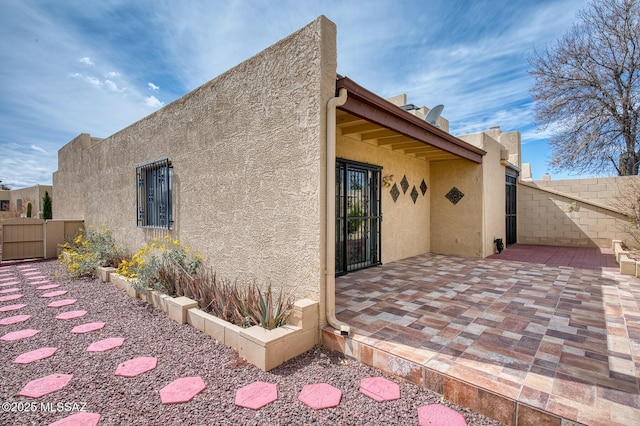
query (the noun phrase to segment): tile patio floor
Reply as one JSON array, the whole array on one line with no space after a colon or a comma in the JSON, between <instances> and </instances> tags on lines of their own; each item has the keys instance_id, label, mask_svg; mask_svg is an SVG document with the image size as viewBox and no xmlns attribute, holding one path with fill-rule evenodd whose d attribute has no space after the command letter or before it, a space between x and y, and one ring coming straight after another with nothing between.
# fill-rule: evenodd
<instances>
[{"instance_id":1,"label":"tile patio floor","mask_svg":"<svg viewBox=\"0 0 640 426\"><path fill-rule=\"evenodd\" d=\"M364 362L435 390L454 402L470 407L509 424L571 424L575 422L593 425L640 425L640 279L618 274L614 256L609 249L568 248L516 245L488 259L473 259L427 254L352 273L336 279L336 317L352 326L354 335L346 339L324 330L323 337L326 344Z\"/></svg>"}]
</instances>

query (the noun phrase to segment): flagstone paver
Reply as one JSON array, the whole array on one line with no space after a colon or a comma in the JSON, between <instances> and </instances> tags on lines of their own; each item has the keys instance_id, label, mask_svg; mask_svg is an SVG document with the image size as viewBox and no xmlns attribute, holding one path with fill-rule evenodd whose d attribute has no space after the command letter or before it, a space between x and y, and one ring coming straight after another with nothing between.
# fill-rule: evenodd
<instances>
[{"instance_id":1,"label":"flagstone paver","mask_svg":"<svg viewBox=\"0 0 640 426\"><path fill-rule=\"evenodd\" d=\"M58 291L48 292L41 295L42 298L50 298L60 296L65 294L69 292L66 290L60 290Z\"/></svg>"},{"instance_id":2,"label":"flagstone paver","mask_svg":"<svg viewBox=\"0 0 640 426\"><path fill-rule=\"evenodd\" d=\"M264 382L258 381L237 389L235 397L235 405L256 410L276 400L278 396L277 387L278 385Z\"/></svg>"},{"instance_id":3,"label":"flagstone paver","mask_svg":"<svg viewBox=\"0 0 640 426\"><path fill-rule=\"evenodd\" d=\"M63 300L58 300L50 303L46 306L56 308L66 306L73 304L77 302L77 299L61 299Z\"/></svg>"},{"instance_id":4,"label":"flagstone paver","mask_svg":"<svg viewBox=\"0 0 640 426\"><path fill-rule=\"evenodd\" d=\"M159 391L162 403L165 404L171 404L184 403L190 401L194 397L205 389L206 385L200 376L193 377L185 377L177 379L163 388Z\"/></svg>"},{"instance_id":5,"label":"flagstone paver","mask_svg":"<svg viewBox=\"0 0 640 426\"><path fill-rule=\"evenodd\" d=\"M27 306L26 304L12 304L14 305L9 305L1 307L0 308L0 312L7 312L20 309Z\"/></svg>"},{"instance_id":6,"label":"flagstone paver","mask_svg":"<svg viewBox=\"0 0 640 426\"><path fill-rule=\"evenodd\" d=\"M0 290L0 294L5 294L15 292L20 290L20 288L16 287L12 287L14 288L11 288Z\"/></svg>"},{"instance_id":7,"label":"flagstone paver","mask_svg":"<svg viewBox=\"0 0 640 426\"><path fill-rule=\"evenodd\" d=\"M18 356L13 362L19 364L26 364L52 356L56 352L58 348L52 347L45 347L24 353Z\"/></svg>"},{"instance_id":8,"label":"flagstone paver","mask_svg":"<svg viewBox=\"0 0 640 426\"><path fill-rule=\"evenodd\" d=\"M108 338L93 343L87 347L86 352L103 352L118 347L122 345L125 339L123 338Z\"/></svg>"},{"instance_id":9,"label":"flagstone paver","mask_svg":"<svg viewBox=\"0 0 640 426\"><path fill-rule=\"evenodd\" d=\"M0 336L0 340L9 341L13 341L34 336L40 332L40 330L30 329L24 329L26 330L21 330L7 333L1 337Z\"/></svg>"},{"instance_id":10,"label":"flagstone paver","mask_svg":"<svg viewBox=\"0 0 640 426\"><path fill-rule=\"evenodd\" d=\"M35 288L37 289L35 290L46 290L60 287L60 284L51 284L47 285L43 285Z\"/></svg>"},{"instance_id":11,"label":"flagstone paver","mask_svg":"<svg viewBox=\"0 0 640 426\"><path fill-rule=\"evenodd\" d=\"M38 398L63 388L70 382L74 375L64 374L53 374L48 376L33 380L27 383L19 393L19 395L35 398Z\"/></svg>"},{"instance_id":12,"label":"flagstone paver","mask_svg":"<svg viewBox=\"0 0 640 426\"><path fill-rule=\"evenodd\" d=\"M155 369L157 364L157 358L153 357L139 357L123 362L118 365L114 375L118 376L129 377L135 377L148 371Z\"/></svg>"},{"instance_id":13,"label":"flagstone paver","mask_svg":"<svg viewBox=\"0 0 640 426\"><path fill-rule=\"evenodd\" d=\"M14 300L16 300L23 297L23 294L12 294L14 295L9 295L0 297L0 302L4 302Z\"/></svg>"},{"instance_id":14,"label":"flagstone paver","mask_svg":"<svg viewBox=\"0 0 640 426\"><path fill-rule=\"evenodd\" d=\"M370 397L379 402L394 400L400 398L400 390L399 385L382 377L373 377L371 378L363 378L360 382L360 392Z\"/></svg>"},{"instance_id":15,"label":"flagstone paver","mask_svg":"<svg viewBox=\"0 0 640 426\"><path fill-rule=\"evenodd\" d=\"M467 423L462 415L448 407L440 404L431 404L431 405L420 407L418 408L419 426L467 426Z\"/></svg>"},{"instance_id":16,"label":"flagstone paver","mask_svg":"<svg viewBox=\"0 0 640 426\"><path fill-rule=\"evenodd\" d=\"M104 327L105 323L103 322L91 322L74 327L71 331L71 333L77 334L81 334L86 333L93 331L98 330Z\"/></svg>"},{"instance_id":17,"label":"flagstone paver","mask_svg":"<svg viewBox=\"0 0 640 426\"><path fill-rule=\"evenodd\" d=\"M299 395L298 399L310 407L317 410L320 409L335 407L340 403L342 392L336 388L327 383L320 383L316 384L305 385Z\"/></svg>"},{"instance_id":18,"label":"flagstone paver","mask_svg":"<svg viewBox=\"0 0 640 426\"><path fill-rule=\"evenodd\" d=\"M61 320L65 320L77 318L86 315L87 311L83 310L73 310L75 311L70 311L62 313L56 316L55 318Z\"/></svg>"},{"instance_id":19,"label":"flagstone paver","mask_svg":"<svg viewBox=\"0 0 640 426\"><path fill-rule=\"evenodd\" d=\"M15 315L17 316L13 316L5 318L1 320L0 321L0 325L9 325L17 323L26 321L31 318L31 315Z\"/></svg>"},{"instance_id":20,"label":"flagstone paver","mask_svg":"<svg viewBox=\"0 0 640 426\"><path fill-rule=\"evenodd\" d=\"M97 426L101 418L101 415L97 413L85 412L79 412L49 424L49 426Z\"/></svg>"}]
</instances>

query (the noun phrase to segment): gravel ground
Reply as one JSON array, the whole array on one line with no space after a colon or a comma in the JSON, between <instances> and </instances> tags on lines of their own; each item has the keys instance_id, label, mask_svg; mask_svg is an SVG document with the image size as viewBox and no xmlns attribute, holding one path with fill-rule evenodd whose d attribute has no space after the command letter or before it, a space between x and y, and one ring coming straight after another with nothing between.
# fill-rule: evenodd
<instances>
[{"instance_id":1,"label":"gravel ground","mask_svg":"<svg viewBox=\"0 0 640 426\"><path fill-rule=\"evenodd\" d=\"M0 303L0 307L24 302L28 306L16 311L0 313L0 318L29 313L33 317L25 322L0 327L0 335L28 328L42 330L36 336L12 342L0 341L0 362L3 366L0 387L0 402L66 403L68 408L100 413L102 425L402 425L418 423L417 407L434 403L442 403L463 414L469 425L500 425L495 421L444 401L434 393L390 377L401 387L400 400L379 403L358 392L360 379L380 375L377 370L321 348L310 351L266 373L240 359L235 352L188 325L178 325L161 312L139 300L131 298L110 283L100 283L97 279L68 280L55 260L31 263L54 283L62 284L57 290L68 290L68 294L51 299L38 297L44 292L26 284L27 280L20 275L22 299ZM185 376L201 376L208 387L188 404L162 405L158 391L177 378ZM279 397L276 401L256 411L234 405L235 389L259 380L277 384ZM338 407L315 411L296 399L303 385L326 382L343 391L341 402ZM28 381L55 373L72 374L74 378L63 389L36 399L17 396ZM74 413L42 410L38 408L35 412L0 412L0 425L44 425ZM114 376L118 363L140 356L158 357L157 368L134 378ZM25 365L12 363L19 354L39 348L56 346L59 350L51 357ZM90 343L110 337L124 337L126 342L121 347L105 352L84 352ZM107 322L103 329L84 334L70 334L71 327L88 322ZM55 315L72 310L88 310L84 317L68 320L56 320ZM76 304L60 308L47 308L49 302L64 298L76 298Z\"/></svg>"}]
</instances>

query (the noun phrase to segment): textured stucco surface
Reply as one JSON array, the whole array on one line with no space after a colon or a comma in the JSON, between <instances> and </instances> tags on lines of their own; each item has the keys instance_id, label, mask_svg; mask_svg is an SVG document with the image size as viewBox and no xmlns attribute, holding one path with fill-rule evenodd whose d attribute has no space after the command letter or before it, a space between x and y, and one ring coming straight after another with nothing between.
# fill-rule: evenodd
<instances>
[{"instance_id":1,"label":"textured stucco surface","mask_svg":"<svg viewBox=\"0 0 640 426\"><path fill-rule=\"evenodd\" d=\"M296 298L322 299L324 187L322 183L326 126L326 101L334 95L336 68L336 31L333 23L321 17L309 25L153 114L101 141L93 144L74 140L59 151L59 170L55 173L56 197L56 218L83 218L88 226L105 225L112 229L117 239L133 251L156 236L163 237L167 231L136 228L136 195L135 166L169 157L173 165L174 227L168 233L204 255L207 263L222 277L244 281L271 282L274 287L294 292Z\"/></svg>"},{"instance_id":2,"label":"textured stucco surface","mask_svg":"<svg viewBox=\"0 0 640 426\"><path fill-rule=\"evenodd\" d=\"M620 198L633 193L625 188L631 182L640 182L640 177L635 177L622 177L536 181L529 183L540 188L550 189L567 196L553 194L525 185L518 185L518 240L521 243L564 246L588 246L611 247L611 239L619 239L631 243L629 236L623 232L625 221L623 216L612 211L575 200L577 198L617 209Z\"/></svg>"},{"instance_id":3,"label":"textured stucco surface","mask_svg":"<svg viewBox=\"0 0 640 426\"><path fill-rule=\"evenodd\" d=\"M430 167L427 161L377 146L373 144L338 135L337 140L336 153L337 157L384 167L381 172L383 177L393 175L393 180L388 188L383 186L381 202L383 215L382 226L382 262L385 263L429 252L430 248L430 208L431 185L429 177ZM401 193L395 203L390 193L394 182L398 187ZM409 184L407 192L403 193L399 183L405 175ZM414 205L410 195L414 185L419 194ZM428 188L424 196L420 190L420 185L423 178Z\"/></svg>"}]
</instances>

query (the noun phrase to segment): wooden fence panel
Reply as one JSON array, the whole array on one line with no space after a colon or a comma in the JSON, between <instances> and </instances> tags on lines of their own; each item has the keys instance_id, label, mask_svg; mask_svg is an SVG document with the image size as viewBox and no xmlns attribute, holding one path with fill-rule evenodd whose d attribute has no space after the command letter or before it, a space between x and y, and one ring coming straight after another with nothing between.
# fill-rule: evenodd
<instances>
[{"instance_id":1,"label":"wooden fence panel","mask_svg":"<svg viewBox=\"0 0 640 426\"><path fill-rule=\"evenodd\" d=\"M7 220L2 222L2 260L15 260L37 258L42 258L45 256L44 247L44 220L40 219L18 218Z\"/></svg>"}]
</instances>

